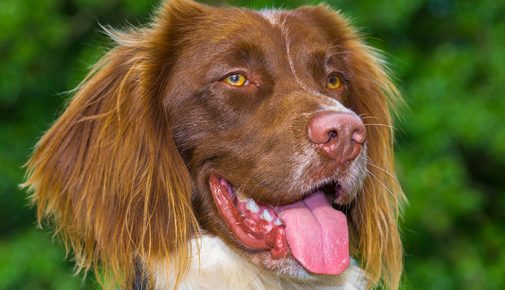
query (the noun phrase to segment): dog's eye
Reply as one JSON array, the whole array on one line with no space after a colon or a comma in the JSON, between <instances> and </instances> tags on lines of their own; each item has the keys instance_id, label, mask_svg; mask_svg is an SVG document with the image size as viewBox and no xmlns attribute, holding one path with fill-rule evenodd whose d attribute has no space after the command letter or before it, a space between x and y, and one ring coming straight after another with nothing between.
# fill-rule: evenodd
<instances>
[{"instance_id":1,"label":"dog's eye","mask_svg":"<svg viewBox=\"0 0 505 290\"><path fill-rule=\"evenodd\" d=\"M327 82L327 88L334 90L338 89L342 87L342 81L340 77L335 75L331 75L333 76L328 77Z\"/></svg>"},{"instance_id":2,"label":"dog's eye","mask_svg":"<svg viewBox=\"0 0 505 290\"><path fill-rule=\"evenodd\" d=\"M226 83L233 86L240 87L247 85L249 81L248 80L244 75L239 73L235 73L235 74L230 75L225 78L224 81Z\"/></svg>"}]
</instances>

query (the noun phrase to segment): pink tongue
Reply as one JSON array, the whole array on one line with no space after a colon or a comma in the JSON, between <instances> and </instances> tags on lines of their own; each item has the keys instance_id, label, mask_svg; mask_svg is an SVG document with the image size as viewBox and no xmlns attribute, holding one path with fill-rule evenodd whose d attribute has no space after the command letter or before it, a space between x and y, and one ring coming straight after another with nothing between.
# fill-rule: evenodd
<instances>
[{"instance_id":1,"label":"pink tongue","mask_svg":"<svg viewBox=\"0 0 505 290\"><path fill-rule=\"evenodd\" d=\"M329 274L337 275L341 273L348 267L350 262L348 242L348 231L346 217L342 212L333 209L322 192L317 192L303 200L292 204L280 207L275 210L277 214L286 227L286 237L292 254L296 260L310 272L317 274Z\"/></svg>"}]
</instances>

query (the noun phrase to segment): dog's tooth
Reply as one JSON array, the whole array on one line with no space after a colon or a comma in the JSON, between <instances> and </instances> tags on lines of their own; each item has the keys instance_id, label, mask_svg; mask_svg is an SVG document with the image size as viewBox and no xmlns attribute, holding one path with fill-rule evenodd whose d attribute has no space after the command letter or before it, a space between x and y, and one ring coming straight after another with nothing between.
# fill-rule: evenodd
<instances>
[{"instance_id":1,"label":"dog's tooth","mask_svg":"<svg viewBox=\"0 0 505 290\"><path fill-rule=\"evenodd\" d=\"M279 225L278 226L283 224L279 218L277 218L274 223L275 225Z\"/></svg>"},{"instance_id":2,"label":"dog's tooth","mask_svg":"<svg viewBox=\"0 0 505 290\"><path fill-rule=\"evenodd\" d=\"M246 208L252 212L254 213L258 213L260 210L259 206L257 204L254 200L249 198L248 200L247 198Z\"/></svg>"},{"instance_id":3,"label":"dog's tooth","mask_svg":"<svg viewBox=\"0 0 505 290\"><path fill-rule=\"evenodd\" d=\"M273 221L273 217L272 216L268 211L269 210L264 209L261 215L260 214L260 219L262 219L268 222L272 222Z\"/></svg>"}]
</instances>

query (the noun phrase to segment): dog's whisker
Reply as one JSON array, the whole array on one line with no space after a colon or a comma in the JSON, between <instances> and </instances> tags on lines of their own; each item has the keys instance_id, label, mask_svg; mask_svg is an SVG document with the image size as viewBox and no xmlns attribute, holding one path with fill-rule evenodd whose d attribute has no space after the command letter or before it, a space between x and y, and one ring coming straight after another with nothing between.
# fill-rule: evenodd
<instances>
[{"instance_id":1,"label":"dog's whisker","mask_svg":"<svg viewBox=\"0 0 505 290\"><path fill-rule=\"evenodd\" d=\"M369 174L378 182L383 186L390 195L392 197L396 199L397 199L397 195L395 194L394 193L383 181L376 176L369 170L367 169L368 174Z\"/></svg>"},{"instance_id":2,"label":"dog's whisker","mask_svg":"<svg viewBox=\"0 0 505 290\"><path fill-rule=\"evenodd\" d=\"M361 117L361 116L359 117L363 120L369 119L373 119L378 120L378 118L373 116L365 116Z\"/></svg>"},{"instance_id":3,"label":"dog's whisker","mask_svg":"<svg viewBox=\"0 0 505 290\"><path fill-rule=\"evenodd\" d=\"M367 157L367 164L370 165L383 172L392 178L397 182L399 183L397 177L388 171L376 165Z\"/></svg>"},{"instance_id":4,"label":"dog's whisker","mask_svg":"<svg viewBox=\"0 0 505 290\"><path fill-rule=\"evenodd\" d=\"M368 126L376 126L385 127L395 130L397 129L393 126L384 124L374 124L366 123L363 125Z\"/></svg>"}]
</instances>

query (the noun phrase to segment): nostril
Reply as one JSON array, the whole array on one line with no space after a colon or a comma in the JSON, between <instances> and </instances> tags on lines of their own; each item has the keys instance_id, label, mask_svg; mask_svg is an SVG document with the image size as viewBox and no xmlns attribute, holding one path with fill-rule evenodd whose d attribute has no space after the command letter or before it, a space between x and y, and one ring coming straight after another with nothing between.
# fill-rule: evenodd
<instances>
[{"instance_id":1,"label":"nostril","mask_svg":"<svg viewBox=\"0 0 505 290\"><path fill-rule=\"evenodd\" d=\"M338 134L336 130L330 130L328 133L328 138L329 136L328 142L331 142L332 140L337 138L338 136Z\"/></svg>"},{"instance_id":2,"label":"nostril","mask_svg":"<svg viewBox=\"0 0 505 290\"><path fill-rule=\"evenodd\" d=\"M366 130L363 124L356 124L356 127L355 127L353 132L351 138L352 141L361 145L365 143L366 139Z\"/></svg>"}]
</instances>

